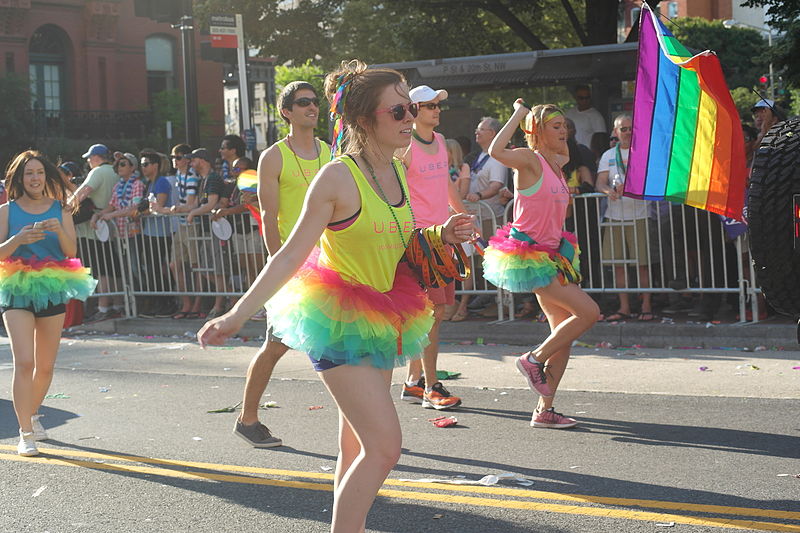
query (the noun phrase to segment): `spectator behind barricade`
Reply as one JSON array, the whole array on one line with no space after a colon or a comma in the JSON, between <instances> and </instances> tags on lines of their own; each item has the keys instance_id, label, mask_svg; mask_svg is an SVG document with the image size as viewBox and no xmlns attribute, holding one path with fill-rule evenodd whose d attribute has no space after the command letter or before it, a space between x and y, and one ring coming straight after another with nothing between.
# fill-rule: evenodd
<instances>
[{"instance_id":1,"label":"spectator behind barricade","mask_svg":"<svg viewBox=\"0 0 800 533\"><path fill-rule=\"evenodd\" d=\"M122 292L122 287L116 284L112 286L112 280L119 280L120 272L120 263L115 244L112 240L103 241L99 240L90 222L92 216L108 205L114 186L120 180L111 163L112 152L104 144L93 144L82 157L87 160L91 170L72 196L72 203L78 205L78 212L84 212L86 217L79 221L75 218L78 243L79 257L99 280L97 291L99 295L97 312L87 318L86 322L97 321L122 316L124 309L124 298L120 295L112 297L105 295L110 292Z\"/></svg>"},{"instance_id":2,"label":"spectator behind barricade","mask_svg":"<svg viewBox=\"0 0 800 533\"><path fill-rule=\"evenodd\" d=\"M637 268L640 288L650 288L650 259L647 242L648 230L647 220L649 215L647 202L622 196L625 180L632 134L632 123L630 115L624 114L615 118L614 125L614 135L620 139L620 143L603 154L599 163L596 187L598 191L607 195L609 200L605 218L608 224L603 233L601 258L605 262L613 262L616 288L629 288L627 266L624 261L632 260ZM608 321L617 321L631 318L631 308L628 294L622 291L619 295L619 309L605 319ZM649 292L642 292L641 314L637 317L641 321L650 321L654 319L651 304L651 296Z\"/></svg>"},{"instance_id":3,"label":"spectator behind barricade","mask_svg":"<svg viewBox=\"0 0 800 533\"><path fill-rule=\"evenodd\" d=\"M455 183L458 194L461 199L465 200L470 188L470 167L464 161L464 157L462 147L459 141L455 139L446 139L445 143L448 155L448 161L450 176L451 180ZM445 311L445 320L456 321L456 322L465 320L468 315L467 306L470 298L470 294L462 294L458 303ZM472 290L474 287L474 281L472 276L461 282L461 290ZM462 246L467 256L471 258L474 254L475 250L473 245L469 243L463 243Z\"/></svg>"},{"instance_id":4,"label":"spectator behind barricade","mask_svg":"<svg viewBox=\"0 0 800 533\"><path fill-rule=\"evenodd\" d=\"M594 165L596 169L601 157L610 147L610 136L605 132L597 132L592 137L589 147L594 157Z\"/></svg>"},{"instance_id":5,"label":"spectator behind barricade","mask_svg":"<svg viewBox=\"0 0 800 533\"><path fill-rule=\"evenodd\" d=\"M217 220L224 217L228 218L233 228L233 235L230 241L238 260L234 266L238 266L241 284L240 288L243 293L255 280L256 276L263 266L264 262L265 245L258 229L258 222L250 213L247 205L254 205L258 208L258 198L256 193L242 192L238 186L238 180L240 173L250 169L254 166L250 159L246 157L240 157L233 162L231 169L231 180L226 184L225 201L221 202L222 206L212 212L211 220Z\"/></svg>"},{"instance_id":6,"label":"spectator behind barricade","mask_svg":"<svg viewBox=\"0 0 800 533\"><path fill-rule=\"evenodd\" d=\"M763 138L772 126L786 119L786 115L782 109L778 107L774 100L762 98L754 104L751 110L755 127L759 132L757 138L756 146L760 145Z\"/></svg>"},{"instance_id":7,"label":"spectator behind barricade","mask_svg":"<svg viewBox=\"0 0 800 533\"><path fill-rule=\"evenodd\" d=\"M170 213L172 204L172 186L165 175L169 168L159 153L152 151L142 151L140 155L140 165L142 178L145 188L142 199L137 206L137 214L142 217L142 233L136 238L137 250L141 268L139 275L140 289L146 292L164 293L170 290L168 266L172 241L172 226L170 218L162 215ZM174 311L171 297L156 295L142 299L142 307L137 310L142 317L162 318L171 317Z\"/></svg>"},{"instance_id":8,"label":"spectator behind barricade","mask_svg":"<svg viewBox=\"0 0 800 533\"><path fill-rule=\"evenodd\" d=\"M575 198L575 196L595 192L595 171L594 155L590 149L576 141L574 122L568 118L564 120L567 130L567 145L569 153L569 160L562 168L565 175L570 192L570 203L565 221L565 226L567 230L576 234L582 255L580 264L584 287L599 285L602 275L602 270L598 255L600 249L598 203L597 198Z\"/></svg>"},{"instance_id":9,"label":"spectator behind barricade","mask_svg":"<svg viewBox=\"0 0 800 533\"><path fill-rule=\"evenodd\" d=\"M213 159L206 148L197 148L191 154L191 164L200 179L198 189L199 203L197 207L190 211L186 218L187 223L192 224L199 220L199 224L194 224L200 238L198 242L198 259L199 265L209 283L214 285L215 290L218 294L215 298L214 306L204 317L201 312L201 318L213 318L224 313L226 297L221 295L226 289L223 242L212 233L209 215L218 207L220 201L224 194L224 183L222 179L212 168Z\"/></svg>"},{"instance_id":10,"label":"spectator behind barricade","mask_svg":"<svg viewBox=\"0 0 800 533\"><path fill-rule=\"evenodd\" d=\"M67 161L59 164L57 168L62 179L66 181L68 189L73 194L77 187L81 185L84 179L80 166L75 162L71 161Z\"/></svg>"},{"instance_id":11,"label":"spectator behind barricade","mask_svg":"<svg viewBox=\"0 0 800 533\"><path fill-rule=\"evenodd\" d=\"M481 220L481 237L485 239L493 235L497 226L503 221L503 214L507 200L500 192L507 186L508 168L488 154L488 149L492 141L499 131L502 125L496 118L483 117L477 126L475 132L475 140L480 150L470 164L471 179L469 192L466 197L465 206L470 214L477 214ZM476 298L467 306L471 309L479 310L494 302L494 296L482 295ZM488 204L490 211L479 207L480 200ZM496 313L496 306L490 306L485 313ZM478 269L482 268L482 264L476 265Z\"/></svg>"},{"instance_id":12,"label":"spectator behind barricade","mask_svg":"<svg viewBox=\"0 0 800 533\"><path fill-rule=\"evenodd\" d=\"M134 238L141 232L141 227L138 217L137 206L144 196L145 185L134 175L138 167L138 160L134 154L124 153L122 157L116 160L113 167L119 178L113 189L108 203L101 212L94 214L91 220L91 227L97 230L99 221L111 222L109 229L116 228L116 236L122 241L124 254L131 266L131 272L138 273L138 258ZM117 277L121 278L123 272L127 272L127 268L118 271Z\"/></svg>"},{"instance_id":13,"label":"spectator behind barricade","mask_svg":"<svg viewBox=\"0 0 800 533\"><path fill-rule=\"evenodd\" d=\"M504 205L501 198L498 194L501 189L506 186L507 181L508 169L498 161L488 154L488 148L501 127L500 123L496 118L483 117L477 127L475 133L475 140L482 150L470 166L471 175L470 188L466 198L467 202L466 207L471 214L479 214L483 220L482 235L487 236L493 235L497 223L503 216ZM485 209L480 211L477 204L480 200L487 203L491 209L492 213L487 213Z\"/></svg>"},{"instance_id":14,"label":"spectator behind barricade","mask_svg":"<svg viewBox=\"0 0 800 533\"><path fill-rule=\"evenodd\" d=\"M472 151L472 143L469 137L462 135L454 137L454 139L459 145L462 151L464 162L469 165L468 156Z\"/></svg>"},{"instance_id":15,"label":"spectator behind barricade","mask_svg":"<svg viewBox=\"0 0 800 533\"><path fill-rule=\"evenodd\" d=\"M219 154L222 160L220 169L220 173L222 180L227 182L235 178L230 173L237 159L245 156L246 148L246 143L241 137L237 135L230 134L223 137L220 145Z\"/></svg>"},{"instance_id":16,"label":"spectator behind barricade","mask_svg":"<svg viewBox=\"0 0 800 533\"><path fill-rule=\"evenodd\" d=\"M566 111L566 117L573 121L576 129L576 139L578 143L587 146L591 146L592 136L597 133L605 133L607 130L605 120L600 112L593 107L591 91L590 87L586 85L580 85L574 88L574 97L576 102L576 106Z\"/></svg>"},{"instance_id":17,"label":"spectator behind barricade","mask_svg":"<svg viewBox=\"0 0 800 533\"><path fill-rule=\"evenodd\" d=\"M173 239L170 266L179 293L187 292L187 284L193 285L195 289L199 287L199 274L195 274L194 269L198 268L198 255L197 242L194 240L197 234L194 225L186 222L186 217L178 217L178 226ZM197 207L199 197L198 193L199 179L196 173L190 164L192 150L188 144L178 144L172 148L171 157L176 170L175 177L175 184L177 191L177 200L170 209L170 213L189 213ZM179 311L171 317L175 319L198 318L200 314L201 297L197 296L193 298L183 293L180 297L181 306ZM198 280L197 284L192 284L192 280Z\"/></svg>"}]
</instances>

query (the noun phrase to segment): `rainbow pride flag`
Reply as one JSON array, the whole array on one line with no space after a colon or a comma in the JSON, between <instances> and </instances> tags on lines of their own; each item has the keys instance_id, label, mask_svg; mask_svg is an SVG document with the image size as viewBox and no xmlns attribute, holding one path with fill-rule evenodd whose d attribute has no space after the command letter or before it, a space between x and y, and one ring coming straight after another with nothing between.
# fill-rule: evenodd
<instances>
[{"instance_id":1,"label":"rainbow pride flag","mask_svg":"<svg viewBox=\"0 0 800 533\"><path fill-rule=\"evenodd\" d=\"M237 186L240 190L244 192L257 193L258 177L256 170L243 170L239 175L237 179Z\"/></svg>"},{"instance_id":2,"label":"rainbow pride flag","mask_svg":"<svg viewBox=\"0 0 800 533\"><path fill-rule=\"evenodd\" d=\"M747 175L741 122L725 81L718 58L711 50L693 56L672 34L644 2L640 22L638 66L634 102L632 142L624 191L625 196L649 200L665 200L688 205L742 221L745 183Z\"/></svg>"}]
</instances>

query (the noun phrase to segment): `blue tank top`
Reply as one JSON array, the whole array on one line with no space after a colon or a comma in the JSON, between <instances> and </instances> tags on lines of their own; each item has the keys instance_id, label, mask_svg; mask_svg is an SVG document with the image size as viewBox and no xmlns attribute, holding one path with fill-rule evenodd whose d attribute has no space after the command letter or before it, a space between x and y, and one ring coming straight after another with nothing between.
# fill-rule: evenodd
<instances>
[{"instance_id":1,"label":"blue tank top","mask_svg":"<svg viewBox=\"0 0 800 533\"><path fill-rule=\"evenodd\" d=\"M53 201L49 209L42 214L32 214L25 211L14 201L10 201L8 222L9 230L8 236L14 236L21 231L24 226L55 217L62 222L62 207L59 202ZM62 260L66 258L62 250L55 232L45 232L45 238L35 243L20 245L10 258L15 258L29 259L34 256L39 259L51 258L57 260Z\"/></svg>"}]
</instances>

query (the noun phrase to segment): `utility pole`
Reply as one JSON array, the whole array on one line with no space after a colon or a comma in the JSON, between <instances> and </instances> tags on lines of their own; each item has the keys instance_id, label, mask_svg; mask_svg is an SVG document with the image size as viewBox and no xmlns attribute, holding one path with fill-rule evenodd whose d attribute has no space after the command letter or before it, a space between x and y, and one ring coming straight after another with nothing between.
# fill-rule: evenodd
<instances>
[{"instance_id":1,"label":"utility pole","mask_svg":"<svg viewBox=\"0 0 800 533\"><path fill-rule=\"evenodd\" d=\"M185 142L195 149L199 142L199 125L196 70L196 63L195 42L191 0L182 0L182 15L178 24L172 26L181 31L181 37L183 61L183 70L185 113Z\"/></svg>"}]
</instances>

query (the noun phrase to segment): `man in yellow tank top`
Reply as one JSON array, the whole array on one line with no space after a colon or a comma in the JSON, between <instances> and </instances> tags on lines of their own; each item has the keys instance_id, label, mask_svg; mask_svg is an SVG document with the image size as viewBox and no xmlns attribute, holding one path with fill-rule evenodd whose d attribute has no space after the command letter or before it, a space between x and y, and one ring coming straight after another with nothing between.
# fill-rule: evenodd
<instances>
[{"instance_id":1,"label":"man in yellow tank top","mask_svg":"<svg viewBox=\"0 0 800 533\"><path fill-rule=\"evenodd\" d=\"M289 124L289 134L262 153L258 165L258 194L263 227L263 237L270 256L274 256L285 241L299 218L308 187L321 166L330 160L330 147L313 135L319 116L319 100L312 85L302 81L295 81L284 87L278 97L278 104L282 119ZM247 373L241 414L236 423L233 433L255 447L262 448L279 446L283 443L279 438L272 436L269 429L258 420L258 406L276 364L289 348L268 331L266 340L251 361Z\"/></svg>"}]
</instances>

